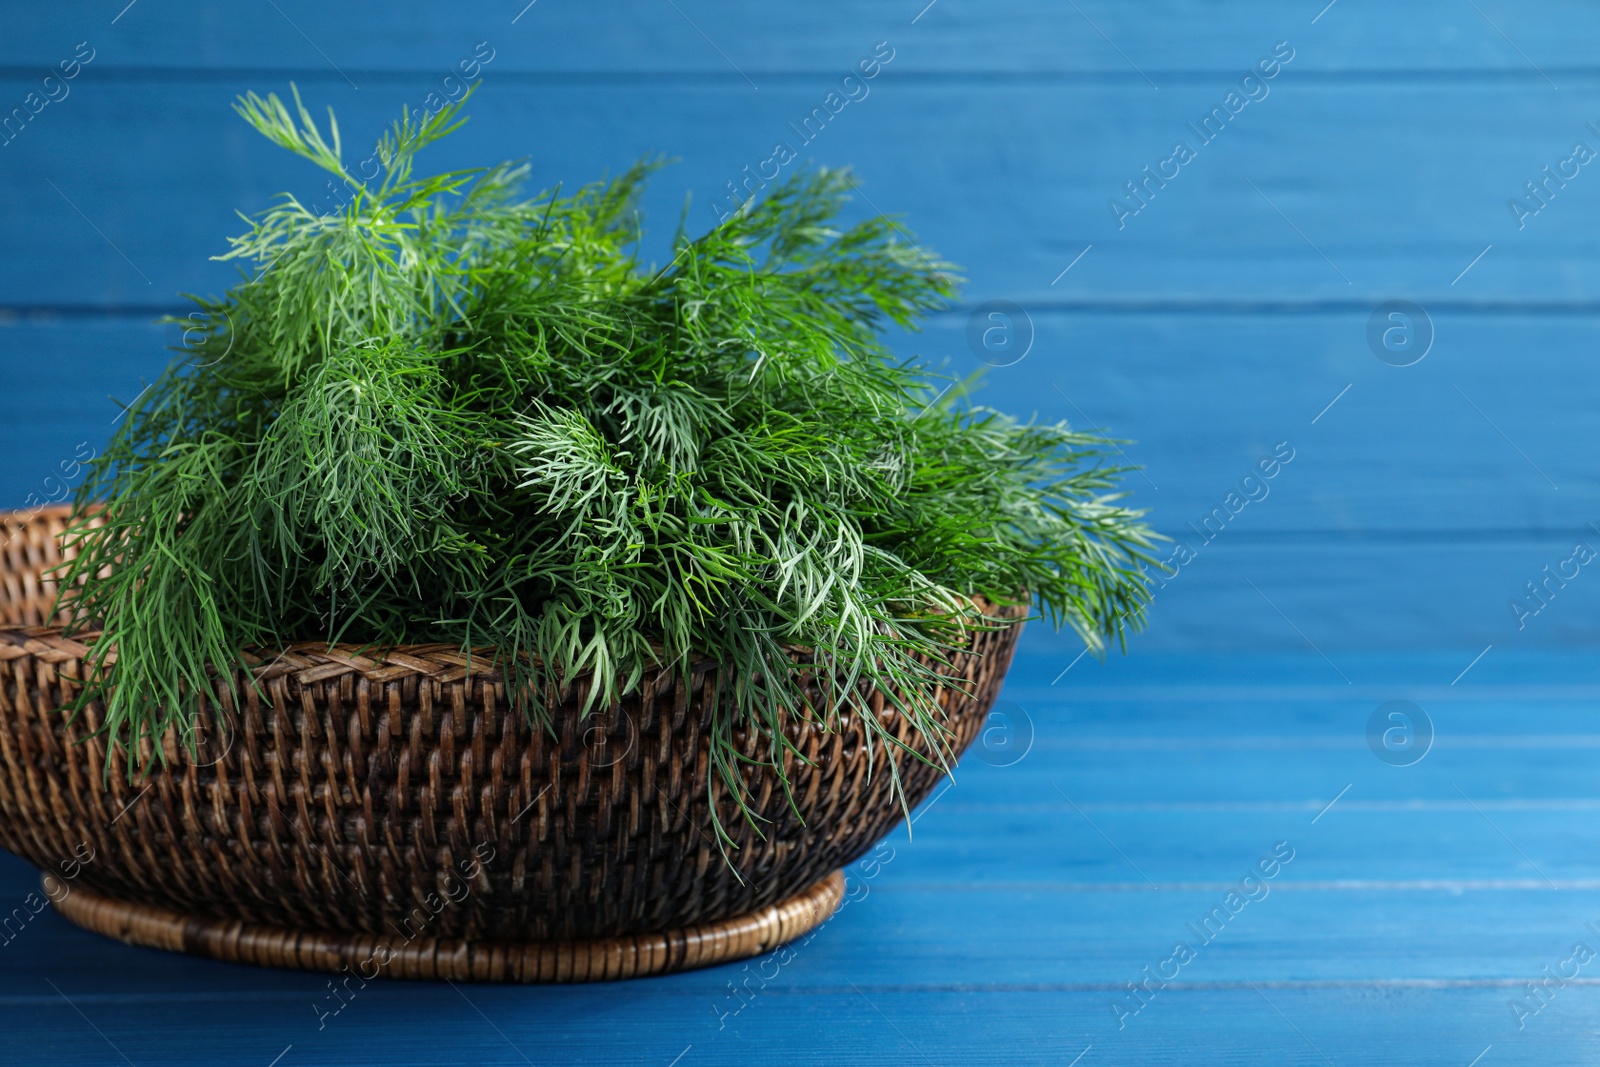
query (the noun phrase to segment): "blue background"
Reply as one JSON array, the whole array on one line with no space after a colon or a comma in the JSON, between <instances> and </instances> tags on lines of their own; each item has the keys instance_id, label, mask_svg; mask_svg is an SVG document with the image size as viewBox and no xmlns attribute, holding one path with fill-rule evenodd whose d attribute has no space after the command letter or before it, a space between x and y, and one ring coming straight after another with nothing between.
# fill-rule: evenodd
<instances>
[{"instance_id":1,"label":"blue background","mask_svg":"<svg viewBox=\"0 0 1600 1067\"><path fill-rule=\"evenodd\" d=\"M384 1062L647 1062L739 1062L785 1041L796 1062L1067 1062L1087 1043L1117 1062L1256 1062L1467 1062L1488 1043L1502 1062L1592 1061L1594 988L1574 984L1540 1020L1542 1046L1509 1023L1507 992L1557 963L1599 911L1589 710L1600 691L1586 655L1600 633L1600 580L1586 566L1521 627L1509 603L1583 541L1600 550L1598 165L1584 166L1521 224L1507 202L1583 142L1600 151L1599 11L1590 3L1490 0L1113 3L1097 0L734 3L728 0L329 3L114 1L12 5L0 17L0 117L85 40L95 57L0 155L0 505L22 506L83 441L97 446L182 334L151 319L188 309L175 293L221 291L233 268L207 259L279 190L316 200L324 180L250 131L228 108L237 93L300 87L311 106L335 106L354 161L405 103L418 104L484 42L492 51L466 129L430 153L440 168L527 157L538 185L582 183L656 151L675 157L647 203L659 234L670 232L688 190L692 226L709 227L728 183L759 162L882 41L895 56L800 154L856 170L870 209L894 213L967 274L963 303L894 345L962 375L982 365L966 334L980 303L1012 301L1034 340L1024 359L989 371L980 402L1132 437L1129 488L1160 530L1185 537L1282 441L1295 457L1157 596L1150 629L1104 669L1034 625L1006 700L1037 742L1025 763L980 758L883 875L768 995L718 1026L730 969L603 990L494 990L382 989L365 1020L316 1032L305 1007L322 982L124 950L54 924L0 955L14 979L0 1002L16 1020L40 1012L59 1062L96 1062L107 1050L41 981L53 975L136 1062L179 1054L264 1064L291 1042L296 1057ZM1197 963L1195 991L1157 1001L1128 1038L1105 1004L1273 841L1323 835L1283 877L1306 883L1251 912L1253 926ZM1441 739L1435 758L1402 772L1373 759L1362 731L1373 706L1404 695L1432 708ZM1393 367L1368 344L1369 320L1386 300L1414 301L1433 343L1420 363ZM1282 41L1294 56L1210 145L1189 130ZM1183 139L1197 155L1120 228L1107 203ZM1327 819L1309 821L1347 783L1352 790Z\"/></svg>"},{"instance_id":2,"label":"blue background","mask_svg":"<svg viewBox=\"0 0 1600 1067\"><path fill-rule=\"evenodd\" d=\"M900 214L929 246L966 268L965 303L896 346L963 374L982 365L966 343L967 317L984 300L1007 299L1027 309L1036 339L1021 363L992 370L979 400L1007 410L1112 429L1147 470L1128 484L1162 530L1175 534L1219 505L1255 460L1288 440L1297 459L1163 595L1142 651L1400 649L1547 648L1600 637L1600 582L1577 581L1521 632L1508 601L1583 537L1599 548L1600 488L1593 457L1600 374L1589 357L1600 334L1600 263L1592 230L1600 182L1587 166L1520 230L1506 202L1583 140L1599 150L1600 88L1589 51L1593 6L1551 2L1527 11L1443 0L1397 6L1342 0L1321 17L1282 3L936 3L915 22L903 3L575 3L493 4L137 3L112 25L105 5L25 5L8 12L0 39L0 114L86 39L95 59L0 154L0 247L0 503L21 506L80 441L103 442L118 408L158 371L182 332L150 323L156 313L187 310L177 292L220 292L234 268L207 260L278 190L319 199L325 179L251 132L228 108L237 93L300 87L314 108L336 107L353 163L406 102L417 105L484 42L492 50L467 128L432 153L439 167L527 157L537 185L586 182L652 152L682 161L659 176L649 206L659 235L670 232L687 191L698 226L714 223L713 205L782 138L816 163L855 166L870 208ZM1295 54L1257 99L1119 231L1106 203L1180 139L1280 40ZM1425 307L1437 338L1421 363L1400 369L1378 360L1365 339L1373 308L1393 298ZM895 56L808 146L789 130L884 40Z\"/></svg>"}]
</instances>

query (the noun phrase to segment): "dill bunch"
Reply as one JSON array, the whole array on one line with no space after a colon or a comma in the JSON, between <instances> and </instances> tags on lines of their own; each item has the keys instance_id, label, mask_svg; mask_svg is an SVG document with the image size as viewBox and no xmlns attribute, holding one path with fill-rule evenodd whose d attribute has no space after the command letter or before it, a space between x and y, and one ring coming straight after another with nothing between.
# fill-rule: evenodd
<instances>
[{"instance_id":1,"label":"dill bunch","mask_svg":"<svg viewBox=\"0 0 1600 1067\"><path fill-rule=\"evenodd\" d=\"M774 767L786 753L785 718L831 723L869 684L884 690L939 752L944 733L934 670L970 627L998 625L972 598L1005 605L1027 597L1097 651L1138 624L1149 595L1139 569L1154 536L1119 497L1107 439L1060 425L1024 425L991 410L957 404L921 367L891 359L880 338L889 323L907 328L954 296L952 268L920 251L889 218L841 224L850 177L825 168L795 176L697 238L679 230L664 268L640 264L638 201L653 162L569 194L523 195L524 164L415 177L416 153L464 122L454 105L419 122L404 116L380 141L381 176L365 183L346 171L331 109L325 135L295 93L293 110L275 95L241 97L235 109L265 137L333 174L350 192L342 210L319 214L285 193L230 243L243 277L222 299L197 299L203 334L134 405L78 492L75 558L62 575L80 630L98 629L82 701L100 700L113 748L174 730L193 743L197 700L244 649L314 639L381 646L443 641L490 648L530 715L550 725L539 697L589 673L589 700L609 704L655 666L714 656L733 677L711 735L712 778L752 817L735 730L756 730ZM803 676L824 686L820 708L802 698ZM867 714L891 754L909 751Z\"/></svg>"}]
</instances>

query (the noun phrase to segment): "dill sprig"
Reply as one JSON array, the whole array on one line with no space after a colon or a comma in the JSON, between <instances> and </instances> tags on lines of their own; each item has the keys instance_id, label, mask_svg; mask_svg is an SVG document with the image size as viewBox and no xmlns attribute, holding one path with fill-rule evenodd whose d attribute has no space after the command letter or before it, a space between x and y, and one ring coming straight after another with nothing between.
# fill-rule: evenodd
<instances>
[{"instance_id":1,"label":"dill sprig","mask_svg":"<svg viewBox=\"0 0 1600 1067\"><path fill-rule=\"evenodd\" d=\"M382 140L382 179L363 184L345 170L332 111L324 135L295 92L293 110L274 95L241 97L236 110L267 138L337 176L351 192L342 210L319 214L285 193L223 255L246 268L224 298L198 300L203 337L172 364L129 413L76 497L80 520L94 509L105 525L74 527L77 555L63 574L81 629L100 628L82 700L104 701L106 733L127 751L171 728L192 741L200 695L249 648L317 638L381 645L443 641L490 649L531 717L550 726L543 698L586 672L591 703L611 703L657 664L682 669L708 655L730 668L710 741L713 779L748 820L753 766L734 739L753 730L765 747L756 764L782 767L791 717L832 726L868 684L884 691L942 757L948 753L935 669L973 626L997 625L972 598L1004 605L1028 596L1097 651L1138 624L1149 595L1139 569L1154 536L1117 493L1109 440L1062 425L1027 425L957 400L920 366L891 359L880 338L888 324L909 328L954 297L954 273L881 216L848 227L838 220L851 184L846 171L802 172L697 238L680 231L664 268L639 263L639 198L653 161L574 192L523 196L521 164L415 177L415 154L463 122L454 105L419 123L403 117ZM893 753L888 774L909 749L868 713L859 719Z\"/></svg>"}]
</instances>

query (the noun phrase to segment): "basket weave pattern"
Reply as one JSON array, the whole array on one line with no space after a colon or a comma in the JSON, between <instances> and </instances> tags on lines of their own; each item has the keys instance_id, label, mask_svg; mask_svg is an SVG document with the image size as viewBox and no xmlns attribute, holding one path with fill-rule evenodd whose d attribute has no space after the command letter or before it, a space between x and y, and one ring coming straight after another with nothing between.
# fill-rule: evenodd
<instances>
[{"instance_id":1,"label":"basket weave pattern","mask_svg":"<svg viewBox=\"0 0 1600 1067\"><path fill-rule=\"evenodd\" d=\"M932 756L931 746L875 691L831 729L796 721L786 729L806 760L788 759L795 813L770 769L751 772L753 806L765 818L760 836L719 799L736 875L716 846L707 788L711 696L728 681L716 663L696 664L688 675L654 671L616 705L583 715L586 679L576 679L553 710L553 737L510 706L503 678L451 645L406 646L381 653L309 642L247 655L254 681L236 677L237 702L220 683L211 709L226 728L207 732L195 757L165 736L166 763L131 785L122 753L107 766L97 706L70 723L57 709L73 698L92 634L71 640L44 623L54 591L38 572L59 560L60 509L0 520L6 544L0 576L0 845L49 870L86 843L94 852L75 880L92 895L199 918L334 934L456 940L542 942L630 937L737 919L818 887L901 820L882 744L869 748L858 714L870 712L915 750ZM975 635L971 650L955 658L960 681L942 693L955 753L972 741L999 689L1021 625ZM938 766L900 758L901 778L910 803L925 797L943 774ZM758 737L745 736L746 754L758 756Z\"/></svg>"}]
</instances>

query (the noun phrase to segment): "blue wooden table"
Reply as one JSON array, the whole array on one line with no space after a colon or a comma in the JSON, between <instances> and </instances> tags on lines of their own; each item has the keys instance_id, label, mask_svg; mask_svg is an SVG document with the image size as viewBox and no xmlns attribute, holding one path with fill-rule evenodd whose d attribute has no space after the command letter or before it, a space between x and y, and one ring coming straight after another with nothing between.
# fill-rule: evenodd
<instances>
[{"instance_id":1,"label":"blue wooden table","mask_svg":"<svg viewBox=\"0 0 1600 1067\"><path fill-rule=\"evenodd\" d=\"M584 182L651 152L675 157L645 204L663 234L692 192L691 228L709 227L786 143L801 161L856 166L864 211L894 212L969 278L960 304L892 345L957 375L988 368L978 402L1131 437L1129 487L1181 554L1128 658L1101 665L1036 627L1026 636L998 718L950 785L852 874L852 902L792 958L604 987L504 988L372 984L344 1004L320 977L226 966L118 946L27 907L34 875L0 856L0 960L0 1063L397 1064L1044 1063L1565 1064L1599 1059L1600 850L1596 846L1600 585L1587 561L1600 555L1600 165L1600 9L1581 0L1227 0L909 0L317 3L312 0L102 0L11 6L0 19L0 507L65 493L76 459L103 446L120 409L184 342L178 292L218 292L230 282L223 238L283 189L319 204L323 180L249 132L227 106L238 93L300 86L311 106L335 105L354 162L395 114L473 70L472 123L431 155L441 169L527 156L539 185ZM1008 348L984 348L992 301L1003 301Z\"/></svg>"},{"instance_id":2,"label":"blue wooden table","mask_svg":"<svg viewBox=\"0 0 1600 1067\"><path fill-rule=\"evenodd\" d=\"M381 982L335 996L325 976L252 969L127 947L72 928L48 909L10 934L0 953L0 1063L196 1063L258 1067L312 1064L977 1064L1591 1064L1600 1054L1600 833L1594 782L1600 667L1572 657L1484 659L1453 685L1467 658L1339 656L1348 685L1319 657L1082 662L1051 686L1062 665L1039 654L1020 661L988 734L942 790L850 874L851 898L833 920L784 956L611 986L507 987ZM1411 705L1413 740L1369 741L1369 719L1393 700ZM0 868L0 899L19 902L36 885L32 871L12 860Z\"/></svg>"}]
</instances>

